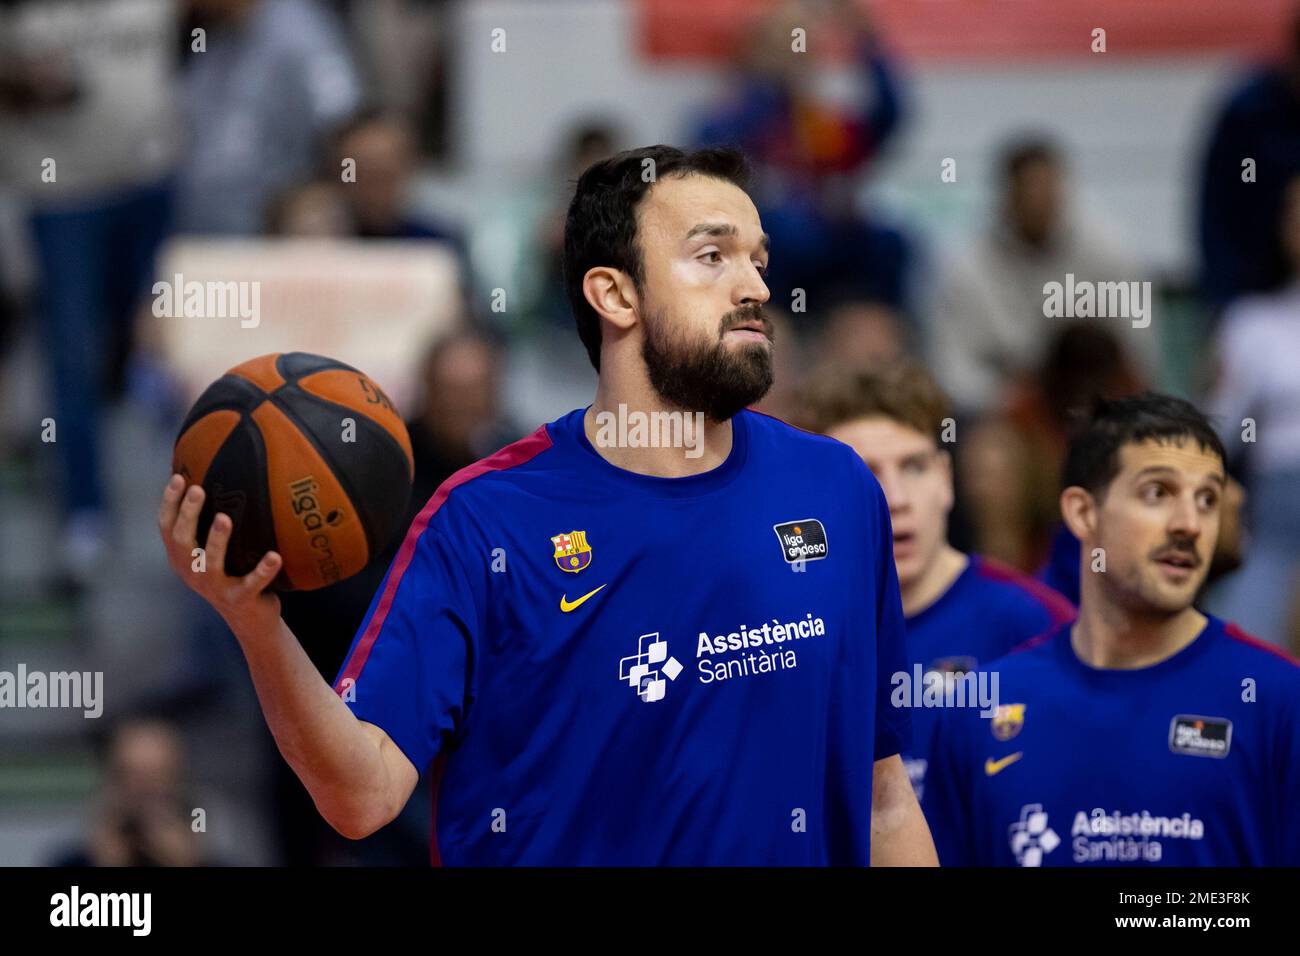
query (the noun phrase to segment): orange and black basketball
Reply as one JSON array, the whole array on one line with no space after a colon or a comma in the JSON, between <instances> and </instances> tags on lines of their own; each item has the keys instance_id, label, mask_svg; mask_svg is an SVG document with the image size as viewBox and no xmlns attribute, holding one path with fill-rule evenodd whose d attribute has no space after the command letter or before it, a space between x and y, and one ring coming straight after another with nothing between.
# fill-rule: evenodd
<instances>
[{"instance_id":1,"label":"orange and black basketball","mask_svg":"<svg viewBox=\"0 0 1300 956\"><path fill-rule=\"evenodd\" d=\"M246 575L269 549L280 553L284 565L273 586L281 590L312 590L355 575L403 529L413 477L413 457L407 429L387 396L372 380L351 366L307 352L264 355L234 367L204 391L186 417L174 448L173 471L204 487L206 496L198 527L198 544L203 544L215 513L227 513L234 525L225 561L226 574Z\"/></svg>"}]
</instances>

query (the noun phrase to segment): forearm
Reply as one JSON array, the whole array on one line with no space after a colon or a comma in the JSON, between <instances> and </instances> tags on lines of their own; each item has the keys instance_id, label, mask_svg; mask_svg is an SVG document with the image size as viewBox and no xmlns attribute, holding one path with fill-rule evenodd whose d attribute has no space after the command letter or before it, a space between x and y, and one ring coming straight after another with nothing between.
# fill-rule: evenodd
<instances>
[{"instance_id":1,"label":"forearm","mask_svg":"<svg viewBox=\"0 0 1300 956\"><path fill-rule=\"evenodd\" d=\"M938 866L938 858L930 832L900 758L895 756L877 762L873 778L871 866Z\"/></svg>"},{"instance_id":2,"label":"forearm","mask_svg":"<svg viewBox=\"0 0 1300 956\"><path fill-rule=\"evenodd\" d=\"M200 485L188 485L179 472L169 479L160 502L158 525L173 571L222 616L243 650L265 719L282 755L307 788L323 817L343 835L359 839L387 823L401 810L419 778L411 762L380 728L359 720L320 675L281 616L279 599L271 588L284 562L276 551L267 552L249 573L234 578L224 572L226 551L234 525L228 515L220 512L213 518L205 546L207 560L202 568L193 567L198 516L206 495Z\"/></svg>"},{"instance_id":3,"label":"forearm","mask_svg":"<svg viewBox=\"0 0 1300 956\"><path fill-rule=\"evenodd\" d=\"M342 699L321 676L283 619L277 619L277 627L272 634L236 633L245 655L264 717L281 753L305 786L323 817L341 834L353 838L363 837L391 820L404 802L395 760L406 760L381 730L356 718Z\"/></svg>"},{"instance_id":4,"label":"forearm","mask_svg":"<svg viewBox=\"0 0 1300 956\"><path fill-rule=\"evenodd\" d=\"M919 805L913 798L911 807L883 817L873 812L871 855L871 866L907 866L930 867L940 865L930 832Z\"/></svg>"}]
</instances>

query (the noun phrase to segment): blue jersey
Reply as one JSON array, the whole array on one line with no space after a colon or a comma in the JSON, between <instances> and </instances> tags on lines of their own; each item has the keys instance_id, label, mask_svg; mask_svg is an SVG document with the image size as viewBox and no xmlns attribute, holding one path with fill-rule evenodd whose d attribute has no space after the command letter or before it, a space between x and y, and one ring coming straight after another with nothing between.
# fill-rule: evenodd
<instances>
[{"instance_id":1,"label":"blue jersey","mask_svg":"<svg viewBox=\"0 0 1300 956\"><path fill-rule=\"evenodd\" d=\"M1227 866L1300 865L1300 665L1272 647L1211 616L1195 641L1155 666L1124 670L1091 668L1072 649L1068 624L988 667L999 675L1000 706L993 719L982 719L976 710L949 709L939 719L923 806L943 865L1054 866L1091 865Z\"/></svg>"},{"instance_id":2,"label":"blue jersey","mask_svg":"<svg viewBox=\"0 0 1300 956\"><path fill-rule=\"evenodd\" d=\"M433 861L465 865L869 864L873 761L899 753L909 737L908 712L889 707L889 676L904 667L904 632L887 505L877 481L849 447L746 410L732 419L733 448L721 466L694 477L664 478L630 473L605 461L588 441L579 409L447 480L416 519L371 606L335 685L357 717L381 727L421 772L432 762L436 777Z\"/></svg>"},{"instance_id":3,"label":"blue jersey","mask_svg":"<svg viewBox=\"0 0 1300 956\"><path fill-rule=\"evenodd\" d=\"M972 555L965 569L935 602L906 619L907 651L914 676L919 666L922 680L949 683L982 664L1009 654L1014 648L1075 617L1075 606L1049 587L994 559ZM912 744L902 755L918 799L924 796L924 779L929 760L930 740L938 712L936 708L918 707L911 712Z\"/></svg>"},{"instance_id":4,"label":"blue jersey","mask_svg":"<svg viewBox=\"0 0 1300 956\"><path fill-rule=\"evenodd\" d=\"M1077 604L1080 596L1080 581L1081 561L1080 542L1063 522L1057 525L1052 535L1048 558L1035 574L1035 578Z\"/></svg>"}]
</instances>

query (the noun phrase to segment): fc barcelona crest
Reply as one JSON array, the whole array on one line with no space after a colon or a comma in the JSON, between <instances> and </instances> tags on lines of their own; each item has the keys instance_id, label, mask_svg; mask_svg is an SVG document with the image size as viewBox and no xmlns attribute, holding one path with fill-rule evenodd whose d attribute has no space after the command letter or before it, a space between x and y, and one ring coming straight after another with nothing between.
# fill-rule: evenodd
<instances>
[{"instance_id":1,"label":"fc barcelona crest","mask_svg":"<svg viewBox=\"0 0 1300 956\"><path fill-rule=\"evenodd\" d=\"M1019 734L1024 722L1026 705L1022 703L1015 704L1004 704L998 706L992 719L991 730L996 739L1004 741L1011 739Z\"/></svg>"},{"instance_id":2,"label":"fc barcelona crest","mask_svg":"<svg viewBox=\"0 0 1300 956\"><path fill-rule=\"evenodd\" d=\"M555 548L554 559L558 567L563 571L576 573L586 568L590 563L592 555L591 547L587 544L585 531L576 530L569 533L553 536L551 540Z\"/></svg>"}]
</instances>

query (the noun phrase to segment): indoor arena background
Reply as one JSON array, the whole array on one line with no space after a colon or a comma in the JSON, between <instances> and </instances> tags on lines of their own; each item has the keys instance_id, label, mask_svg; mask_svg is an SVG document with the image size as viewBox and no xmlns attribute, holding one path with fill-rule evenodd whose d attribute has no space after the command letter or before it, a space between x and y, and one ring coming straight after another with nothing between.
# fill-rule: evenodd
<instances>
[{"instance_id":1,"label":"indoor arena background","mask_svg":"<svg viewBox=\"0 0 1300 956\"><path fill-rule=\"evenodd\" d=\"M103 828L130 836L145 825L167 834L159 863L424 864L431 821L423 786L395 824L356 844L332 833L273 747L234 639L168 569L153 520L180 418L200 388L242 358L280 349L319 351L356 364L386 386L410 422L418 460L412 511L453 471L589 399L595 379L574 329L558 274L561 215L577 170L631 145L724 143L750 126L738 103L761 104L764 84L796 83L810 106L794 136L761 135L744 144L762 173L764 226L772 233L778 379L763 408L797 422L800 389L837 369L922 357L957 404L958 503L952 541L1035 572L1052 553L1059 456L1069 399L1153 387L1190 398L1216 416L1242 486L1240 568L1222 577L1205 605L1280 646L1300 647L1300 410L1276 373L1276 356L1300 344L1300 188L1300 91L1300 49L1293 4L1270 0L1059 3L1042 0L883 0L867 5L747 0L99 0L95 3L0 2L0 162L0 668L102 673L101 711L15 707L0 711L0 865L113 862ZM1150 315L1031 321L996 355L980 316L1043 298L1043 272L1151 284ZM287 605L317 664L332 678L375 575ZM161 302L154 281L260 282L256 315L188 315ZM1292 310L1290 334L1233 346L1235 324ZM1019 228L1058 236L1046 264L1006 241ZM194 835L190 817L135 819L142 805L203 807L207 824ZM1248 427L1291 436L1254 455ZM792 28L806 29L805 60L791 57ZM1240 348L1235 381L1222 374L1226 348ZM1049 174L1025 177L1023 159L1045 160ZM852 246L857 264L822 267Z\"/></svg>"}]
</instances>

